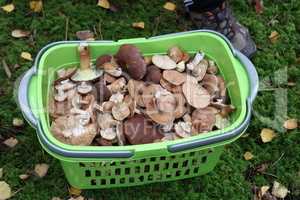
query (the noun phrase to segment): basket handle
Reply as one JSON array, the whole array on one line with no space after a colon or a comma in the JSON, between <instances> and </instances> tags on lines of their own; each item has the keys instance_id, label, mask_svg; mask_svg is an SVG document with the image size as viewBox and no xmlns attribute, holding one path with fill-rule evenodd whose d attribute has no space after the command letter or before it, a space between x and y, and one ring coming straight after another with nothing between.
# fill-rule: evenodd
<instances>
[{"instance_id":1,"label":"basket handle","mask_svg":"<svg viewBox=\"0 0 300 200\"><path fill-rule=\"evenodd\" d=\"M247 72L250 84L250 92L248 97L246 100L246 107L247 105L246 115L244 121L236 128L225 133L207 138L203 138L198 140L190 141L182 143L167 146L168 150L168 151L173 153L182 151L196 148L224 141L231 139L233 139L237 137L246 130L250 122L251 117L252 105L253 102L256 97L258 91L258 87L259 81L257 72L254 66L250 60L248 58L238 51L235 51L234 54L244 66L246 71Z\"/></svg>"},{"instance_id":2,"label":"basket handle","mask_svg":"<svg viewBox=\"0 0 300 200\"><path fill-rule=\"evenodd\" d=\"M36 73L36 68L33 66L26 72L25 73L21 79L21 80L18 87L17 102L18 105L22 112L24 117L32 127L36 128L37 124L37 120L32 111L30 106L28 96L29 84L32 78Z\"/></svg>"}]
</instances>

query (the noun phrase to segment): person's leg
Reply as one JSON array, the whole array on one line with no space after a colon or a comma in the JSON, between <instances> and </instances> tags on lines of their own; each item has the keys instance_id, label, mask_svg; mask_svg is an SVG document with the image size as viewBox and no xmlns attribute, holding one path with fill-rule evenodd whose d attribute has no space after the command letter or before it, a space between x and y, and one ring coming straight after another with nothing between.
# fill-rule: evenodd
<instances>
[{"instance_id":1,"label":"person's leg","mask_svg":"<svg viewBox=\"0 0 300 200\"><path fill-rule=\"evenodd\" d=\"M200 29L207 29L214 30L221 33L227 37L232 43L235 48L239 50L247 56L250 57L256 52L256 48L255 44L251 38L248 29L238 23L238 22L232 14L232 12L228 5L228 3L224 0L184 0L184 4L189 13L192 20L196 26Z\"/></svg>"}]
</instances>

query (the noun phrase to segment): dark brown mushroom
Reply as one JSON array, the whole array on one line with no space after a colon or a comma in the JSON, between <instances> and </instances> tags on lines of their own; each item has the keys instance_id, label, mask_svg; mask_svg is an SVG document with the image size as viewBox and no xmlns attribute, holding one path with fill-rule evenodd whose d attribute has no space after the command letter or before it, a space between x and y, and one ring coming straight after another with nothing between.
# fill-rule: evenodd
<instances>
[{"instance_id":1,"label":"dark brown mushroom","mask_svg":"<svg viewBox=\"0 0 300 200\"><path fill-rule=\"evenodd\" d=\"M95 87L97 91L97 102L100 104L105 101L108 101L112 94L110 90L107 87L104 82L104 80L102 80L98 81L95 85Z\"/></svg>"},{"instance_id":2,"label":"dark brown mushroom","mask_svg":"<svg viewBox=\"0 0 300 200\"><path fill-rule=\"evenodd\" d=\"M163 136L159 131L157 127L154 126L152 122L143 115L139 114L137 114L132 117L124 121L123 132L130 144L142 144L151 143L158 139L161 139Z\"/></svg>"},{"instance_id":3,"label":"dark brown mushroom","mask_svg":"<svg viewBox=\"0 0 300 200\"><path fill-rule=\"evenodd\" d=\"M129 74L133 79L140 80L143 78L146 73L146 64L138 48L132 45L128 44L123 44L119 49L119 50L116 55L117 61Z\"/></svg>"},{"instance_id":4,"label":"dark brown mushroom","mask_svg":"<svg viewBox=\"0 0 300 200\"><path fill-rule=\"evenodd\" d=\"M146 82L150 82L154 83L159 84L161 77L162 76L161 71L158 67L154 65L151 65L147 67L147 72L144 79Z\"/></svg>"},{"instance_id":5,"label":"dark brown mushroom","mask_svg":"<svg viewBox=\"0 0 300 200\"><path fill-rule=\"evenodd\" d=\"M72 68L65 69L61 69L57 71L57 74L58 78L54 81L54 85L56 85L62 81L70 78L75 74L77 70L76 67L72 67Z\"/></svg>"}]
</instances>

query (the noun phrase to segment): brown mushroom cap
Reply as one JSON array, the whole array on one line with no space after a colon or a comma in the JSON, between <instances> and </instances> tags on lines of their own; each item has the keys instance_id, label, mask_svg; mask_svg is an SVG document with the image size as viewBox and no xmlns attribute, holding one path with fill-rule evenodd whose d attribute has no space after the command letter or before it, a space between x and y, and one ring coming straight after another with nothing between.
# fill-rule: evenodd
<instances>
[{"instance_id":1,"label":"brown mushroom cap","mask_svg":"<svg viewBox=\"0 0 300 200\"><path fill-rule=\"evenodd\" d=\"M176 62L177 63L181 61L183 57L183 53L181 49L177 46L174 46L170 48L168 52L168 54L172 60Z\"/></svg>"},{"instance_id":2,"label":"brown mushroom cap","mask_svg":"<svg viewBox=\"0 0 300 200\"><path fill-rule=\"evenodd\" d=\"M154 65L151 65L147 67L147 72L144 79L145 79L146 82L152 82L158 84L159 84L161 77L162 76L161 71L158 67Z\"/></svg>"},{"instance_id":3,"label":"brown mushroom cap","mask_svg":"<svg viewBox=\"0 0 300 200\"><path fill-rule=\"evenodd\" d=\"M145 115L137 114L132 117L124 121L123 132L130 144L142 144L151 143L157 139L161 139L163 136L156 127L154 127L150 120L146 118L145 119Z\"/></svg>"},{"instance_id":4,"label":"brown mushroom cap","mask_svg":"<svg viewBox=\"0 0 300 200\"><path fill-rule=\"evenodd\" d=\"M216 120L215 113L209 108L204 108L202 109L197 109L193 111L192 116L192 133L194 134L211 131L214 125Z\"/></svg>"},{"instance_id":5,"label":"brown mushroom cap","mask_svg":"<svg viewBox=\"0 0 300 200\"><path fill-rule=\"evenodd\" d=\"M103 111L104 112L106 112L111 113L112 111L112 109L115 105L115 103L110 101L107 101L102 103Z\"/></svg>"},{"instance_id":6,"label":"brown mushroom cap","mask_svg":"<svg viewBox=\"0 0 300 200\"><path fill-rule=\"evenodd\" d=\"M208 91L198 84L195 83L187 79L187 82L184 83L182 87L182 90L185 97L188 103L192 106L196 108L204 108L210 104L210 101L211 97L208 92Z\"/></svg>"},{"instance_id":7,"label":"brown mushroom cap","mask_svg":"<svg viewBox=\"0 0 300 200\"><path fill-rule=\"evenodd\" d=\"M127 86L129 94L135 100L137 105L143 107L145 106L143 100L143 91L145 86L144 82L140 81L135 81L137 80L130 79L128 82Z\"/></svg>"},{"instance_id":8,"label":"brown mushroom cap","mask_svg":"<svg viewBox=\"0 0 300 200\"><path fill-rule=\"evenodd\" d=\"M202 86L208 91L210 95L214 97L215 96L219 96L220 91L219 88L219 81L217 77L218 76L216 76L212 74L207 74L203 77L202 82Z\"/></svg>"},{"instance_id":9,"label":"brown mushroom cap","mask_svg":"<svg viewBox=\"0 0 300 200\"><path fill-rule=\"evenodd\" d=\"M112 61L113 57L112 55L101 55L103 56L99 56L96 60L96 67L103 68L103 65L106 63L110 63Z\"/></svg>"},{"instance_id":10,"label":"brown mushroom cap","mask_svg":"<svg viewBox=\"0 0 300 200\"><path fill-rule=\"evenodd\" d=\"M119 49L119 50L116 55L117 61L122 67L126 69L131 77L132 78L136 80L141 80L144 76L146 73L146 64L138 48L132 45L128 44L123 44Z\"/></svg>"},{"instance_id":11,"label":"brown mushroom cap","mask_svg":"<svg viewBox=\"0 0 300 200\"><path fill-rule=\"evenodd\" d=\"M104 75L103 79L105 83L111 83L115 81L117 79L115 77L108 74L109 73L104 73Z\"/></svg>"},{"instance_id":12,"label":"brown mushroom cap","mask_svg":"<svg viewBox=\"0 0 300 200\"><path fill-rule=\"evenodd\" d=\"M160 80L160 82L161 86L170 92L175 93L180 93L182 92L182 88L183 87L174 85L167 81L162 77Z\"/></svg>"},{"instance_id":13,"label":"brown mushroom cap","mask_svg":"<svg viewBox=\"0 0 300 200\"><path fill-rule=\"evenodd\" d=\"M196 76L198 81L201 81L206 74L208 66L208 61L205 59L204 59L200 61L195 67L192 72L193 75Z\"/></svg>"},{"instance_id":14,"label":"brown mushroom cap","mask_svg":"<svg viewBox=\"0 0 300 200\"><path fill-rule=\"evenodd\" d=\"M103 80L98 81L95 85L95 86L97 93L97 100L100 104L101 103L105 101L108 101L110 98L112 94L110 90L108 89Z\"/></svg>"},{"instance_id":15,"label":"brown mushroom cap","mask_svg":"<svg viewBox=\"0 0 300 200\"><path fill-rule=\"evenodd\" d=\"M107 86L110 90L112 93L121 92L123 91L126 85L126 79L123 77L122 77L118 79L114 81L114 82Z\"/></svg>"},{"instance_id":16,"label":"brown mushroom cap","mask_svg":"<svg viewBox=\"0 0 300 200\"><path fill-rule=\"evenodd\" d=\"M118 104L113 106L112 110L112 114L115 119L119 121L122 121L123 120L130 115L130 110L127 104L123 102L123 103Z\"/></svg>"},{"instance_id":17,"label":"brown mushroom cap","mask_svg":"<svg viewBox=\"0 0 300 200\"><path fill-rule=\"evenodd\" d=\"M169 56L165 55L154 55L152 58L152 60L153 64L160 68L161 69L167 70L170 69L175 69L177 65L176 66L176 62L172 60Z\"/></svg>"},{"instance_id":18,"label":"brown mushroom cap","mask_svg":"<svg viewBox=\"0 0 300 200\"><path fill-rule=\"evenodd\" d=\"M72 67L74 68L62 69L58 70L57 72L58 78L55 80L54 85L55 85L62 81L70 78L76 73L77 69L76 67Z\"/></svg>"},{"instance_id":19,"label":"brown mushroom cap","mask_svg":"<svg viewBox=\"0 0 300 200\"><path fill-rule=\"evenodd\" d=\"M148 104L151 103L151 102L155 97L156 92L163 89L162 88L160 85L156 84L148 84L150 85L145 85L142 92L142 101L145 107L146 105L146 108Z\"/></svg>"},{"instance_id":20,"label":"brown mushroom cap","mask_svg":"<svg viewBox=\"0 0 300 200\"><path fill-rule=\"evenodd\" d=\"M173 70L164 70L163 73L163 77L164 79L172 84L177 86L183 84L186 80L186 74L178 72L179 71Z\"/></svg>"},{"instance_id":21,"label":"brown mushroom cap","mask_svg":"<svg viewBox=\"0 0 300 200\"><path fill-rule=\"evenodd\" d=\"M176 107L174 113L175 118L177 119L182 117L187 111L186 105L185 107L186 101L184 95L181 93L174 93L176 94L172 94L175 96L176 100Z\"/></svg>"}]
</instances>

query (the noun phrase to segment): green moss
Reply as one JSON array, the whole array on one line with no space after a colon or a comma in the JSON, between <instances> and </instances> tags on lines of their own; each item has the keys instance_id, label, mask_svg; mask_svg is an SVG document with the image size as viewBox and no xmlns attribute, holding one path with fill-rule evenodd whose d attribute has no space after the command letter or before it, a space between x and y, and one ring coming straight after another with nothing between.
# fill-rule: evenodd
<instances>
[{"instance_id":1,"label":"green moss","mask_svg":"<svg viewBox=\"0 0 300 200\"><path fill-rule=\"evenodd\" d=\"M75 31L95 28L98 33L95 38L100 39L99 28L100 24L103 39L108 40L137 37L147 37L193 29L191 22L182 15L167 11L162 8L165 1L161 0L151 1L142 0L138 1L113 1L119 5L120 10L115 13L107 11L96 6L96 0L82 1L77 0L69 1L58 0L54 1L44 1L44 12L40 14L30 13L27 1L12 1L17 6L14 12L8 14L0 10L0 58L5 60L11 66L17 63L22 67L14 72L10 81L6 78L3 68L0 68L0 106L0 137L6 138L16 131L19 144L11 150L6 149L1 146L0 167L4 168L5 173L3 179L11 185L14 191L23 188L12 199L30 200L35 199L49 199L54 196L59 196L63 198L68 196L67 183L63 175L59 162L51 157L43 151L36 137L34 130L27 125L23 128L18 130L11 127L13 117L22 116L13 98L14 81L24 72L32 66L32 62L25 61L19 57L22 51L28 51L34 56L42 47L51 42L65 39L65 26L67 17L69 21L68 40L76 39ZM276 180L288 186L291 191L290 199L299 199L300 193L299 173L300 169L300 143L299 130L284 132L278 132L278 137L270 143L262 144L260 140L260 130L266 126L255 114L248 130L249 136L238 140L226 148L215 170L206 175L200 177L168 183L159 183L136 187L117 189L109 189L98 191L85 191L83 195L96 199L220 199L235 199L246 200L251 199L251 187L255 184L259 186L269 184ZM253 60L261 79L269 78L271 88L282 87L288 90L288 117L300 118L300 78L300 72L299 63L296 63L296 57L300 55L300 2L296 0L273 1L269 0L264 1L265 9L263 15L257 15L253 8L249 6L245 0L232 0L231 4L238 19L248 27L255 41L259 46L259 50ZM275 99L273 91L260 91L253 109L264 116L274 118ZM51 165L48 175L42 179L30 178L27 182L20 181L17 175L30 172L38 162L45 162ZM257 175L248 181L245 175L248 168L257 164L267 161L273 163L283 154L282 158L274 165L268 168L266 172L273 175ZM296 82L296 86L290 87L274 84L274 71L286 68L288 72L288 80ZM12 30L17 29L28 29L35 33L34 38L16 39L10 36ZM269 34L274 30L278 31L280 38L276 44L271 44L268 39ZM131 27L132 22L145 21L145 30L136 30ZM244 161L243 156L245 151L250 151L256 156L250 161ZM176 0L182 14L181 1ZM0 0L0 7L8 1ZM276 24L270 25L271 20ZM278 122L278 126L282 125Z\"/></svg>"}]
</instances>

